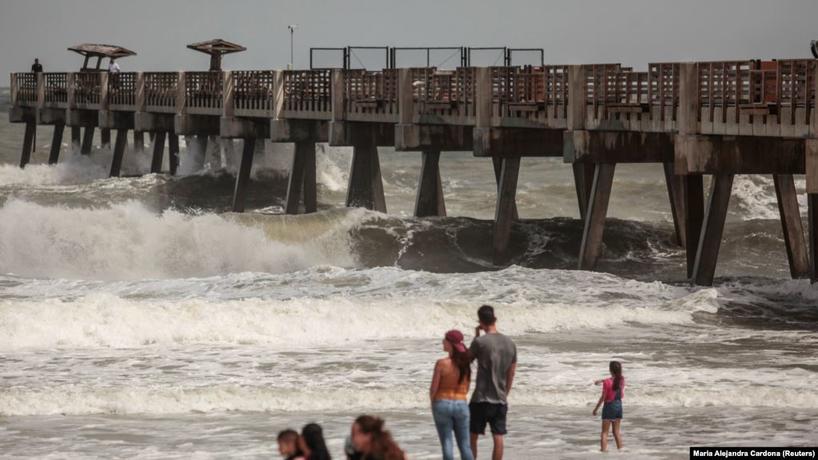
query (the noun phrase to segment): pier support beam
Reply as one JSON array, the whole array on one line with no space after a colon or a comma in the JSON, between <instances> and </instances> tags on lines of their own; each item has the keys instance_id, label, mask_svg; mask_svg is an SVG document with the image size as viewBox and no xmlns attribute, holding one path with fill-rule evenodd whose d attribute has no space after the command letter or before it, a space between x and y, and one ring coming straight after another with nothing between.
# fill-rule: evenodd
<instances>
[{"instance_id":1,"label":"pier support beam","mask_svg":"<svg viewBox=\"0 0 818 460\"><path fill-rule=\"evenodd\" d=\"M386 206L376 140L374 136L361 136L354 141L353 148L353 155L346 202L346 207L364 207L368 209L384 213L386 212Z\"/></svg>"},{"instance_id":2,"label":"pier support beam","mask_svg":"<svg viewBox=\"0 0 818 460\"><path fill-rule=\"evenodd\" d=\"M160 173L162 166L164 154L165 140L166 132L160 131L153 134L153 152L150 171L152 173Z\"/></svg>"},{"instance_id":3,"label":"pier support beam","mask_svg":"<svg viewBox=\"0 0 818 460\"><path fill-rule=\"evenodd\" d=\"M139 131L133 130L133 147L135 152L139 152L141 153L144 149L144 131Z\"/></svg>"},{"instance_id":4,"label":"pier support beam","mask_svg":"<svg viewBox=\"0 0 818 460\"><path fill-rule=\"evenodd\" d=\"M95 127L90 126L85 128L81 149L81 153L84 155L87 155L91 153L94 134Z\"/></svg>"},{"instance_id":5,"label":"pier support beam","mask_svg":"<svg viewBox=\"0 0 818 460\"><path fill-rule=\"evenodd\" d=\"M594 171L594 164L589 162L578 162L572 164L574 179L578 202L579 216L580 220L584 220L587 212L587 205L590 198L593 181Z\"/></svg>"},{"instance_id":6,"label":"pier support beam","mask_svg":"<svg viewBox=\"0 0 818 460\"><path fill-rule=\"evenodd\" d=\"M81 127L77 126L71 126L71 139L72 143L71 147L72 153L76 153L80 150L82 141L81 138L82 138L81 131Z\"/></svg>"},{"instance_id":7,"label":"pier support beam","mask_svg":"<svg viewBox=\"0 0 818 460\"><path fill-rule=\"evenodd\" d=\"M437 216L441 217L446 215L445 202L442 187L439 165L440 151L436 150L427 150L422 152L422 163L416 199L414 215L418 217Z\"/></svg>"},{"instance_id":8,"label":"pier support beam","mask_svg":"<svg viewBox=\"0 0 818 460\"><path fill-rule=\"evenodd\" d=\"M178 168L180 159L179 158L179 138L177 134L173 133L168 133L168 143L169 165L170 175L176 175Z\"/></svg>"},{"instance_id":9,"label":"pier support beam","mask_svg":"<svg viewBox=\"0 0 818 460\"><path fill-rule=\"evenodd\" d=\"M724 224L727 213L733 180L733 174L717 174L712 177L711 191L708 199L707 212L704 219L701 234L696 252L696 258L693 270L692 282L697 285L709 286L713 284L715 269L723 233Z\"/></svg>"},{"instance_id":10,"label":"pier support beam","mask_svg":"<svg viewBox=\"0 0 818 460\"><path fill-rule=\"evenodd\" d=\"M109 177L119 177L121 172L121 167L127 142L127 137L128 129L117 129L115 143L113 151L113 155Z\"/></svg>"},{"instance_id":11,"label":"pier support beam","mask_svg":"<svg viewBox=\"0 0 818 460\"><path fill-rule=\"evenodd\" d=\"M500 173L493 233L493 261L495 265L505 264L509 258L508 250L513 222L517 220L516 211L516 192L520 163L520 157L500 158Z\"/></svg>"},{"instance_id":12,"label":"pier support beam","mask_svg":"<svg viewBox=\"0 0 818 460\"><path fill-rule=\"evenodd\" d=\"M55 124L52 139L48 164L56 164L59 158L61 147L65 124Z\"/></svg>"},{"instance_id":13,"label":"pier support beam","mask_svg":"<svg viewBox=\"0 0 818 460\"><path fill-rule=\"evenodd\" d=\"M692 279L696 257L696 253L698 248L704 217L704 202L703 177L699 174L683 176L684 210L684 215L686 242L686 249L687 275L688 279Z\"/></svg>"},{"instance_id":14,"label":"pier support beam","mask_svg":"<svg viewBox=\"0 0 818 460\"><path fill-rule=\"evenodd\" d=\"M685 212L684 207L685 203L684 188L684 177L673 174L673 162L663 162L670 206L675 232L677 244L683 248L686 248L686 233Z\"/></svg>"},{"instance_id":15,"label":"pier support beam","mask_svg":"<svg viewBox=\"0 0 818 460\"><path fill-rule=\"evenodd\" d=\"M19 164L20 168L24 168L30 161L31 155L33 151L34 147L34 140L36 133L36 125L34 121L26 123L25 128L24 140Z\"/></svg>"},{"instance_id":16,"label":"pier support beam","mask_svg":"<svg viewBox=\"0 0 818 460\"><path fill-rule=\"evenodd\" d=\"M810 268L809 275L811 283L814 283L818 282L818 193L807 193L808 205L808 224L809 246L809 252Z\"/></svg>"},{"instance_id":17,"label":"pier support beam","mask_svg":"<svg viewBox=\"0 0 818 460\"><path fill-rule=\"evenodd\" d=\"M107 128L101 128L101 146L104 147L110 145L111 141L111 130Z\"/></svg>"},{"instance_id":18,"label":"pier support beam","mask_svg":"<svg viewBox=\"0 0 818 460\"><path fill-rule=\"evenodd\" d=\"M808 254L797 198L793 175L789 174L777 174L773 177L782 226L783 233L791 275L795 279L808 277L810 270Z\"/></svg>"},{"instance_id":19,"label":"pier support beam","mask_svg":"<svg viewBox=\"0 0 818 460\"><path fill-rule=\"evenodd\" d=\"M499 195L502 171L502 165L503 157L492 157L494 171L496 183L498 190ZM512 204L512 212L514 221L519 219L516 203L516 189L515 194L514 201Z\"/></svg>"},{"instance_id":20,"label":"pier support beam","mask_svg":"<svg viewBox=\"0 0 818 460\"><path fill-rule=\"evenodd\" d=\"M299 214L299 205L303 202L305 213L311 213L317 210L316 156L315 144L313 141L296 141L288 183L285 211L286 214Z\"/></svg>"},{"instance_id":21,"label":"pier support beam","mask_svg":"<svg viewBox=\"0 0 818 460\"><path fill-rule=\"evenodd\" d=\"M588 202L584 224L583 236L579 255L578 268L582 270L593 270L601 253L602 240L615 169L615 163L597 163L595 167L590 198Z\"/></svg>"},{"instance_id":22,"label":"pier support beam","mask_svg":"<svg viewBox=\"0 0 818 460\"><path fill-rule=\"evenodd\" d=\"M233 212L244 212L245 208L246 195L255 151L256 138L245 138L243 142L243 148L240 166L237 175L234 190L232 208Z\"/></svg>"}]
</instances>

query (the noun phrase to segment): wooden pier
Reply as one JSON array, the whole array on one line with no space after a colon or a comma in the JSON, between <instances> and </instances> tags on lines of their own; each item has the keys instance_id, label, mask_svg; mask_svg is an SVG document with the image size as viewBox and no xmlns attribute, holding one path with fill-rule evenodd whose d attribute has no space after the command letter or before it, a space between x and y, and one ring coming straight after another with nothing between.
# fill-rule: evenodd
<instances>
[{"instance_id":1,"label":"wooden pier","mask_svg":"<svg viewBox=\"0 0 818 460\"><path fill-rule=\"evenodd\" d=\"M49 163L57 163L64 129L70 126L72 143L89 154L94 130L116 131L110 176L118 176L130 130L136 150L143 148L145 131L154 139L151 172L160 172L167 139L171 174L178 164L179 135L243 139L244 146L233 199L233 210L242 212L257 141L295 142L285 209L288 214L316 210L315 142L354 147L346 204L386 212L377 146L394 146L396 150L422 152L415 211L416 216L444 216L446 211L438 163L442 151L467 151L493 160L497 190L494 238L495 263L506 264L511 227L517 216L515 197L521 156L560 157L573 166L579 209L585 224L577 266L592 270L603 251L602 237L616 166L620 163L661 163L664 167L670 206L679 244L686 248L688 276L694 284L712 285L734 174L769 174L774 179L791 276L818 280L818 117L816 113L816 59L785 59L706 62L654 63L639 71L617 64L435 68L339 69L119 73L115 77L104 72L11 74L11 122L26 123L20 166L28 164L37 125L55 127ZM794 174L807 174L808 232L803 230L793 178ZM703 188L705 174L711 176L709 194Z\"/></svg>"}]
</instances>

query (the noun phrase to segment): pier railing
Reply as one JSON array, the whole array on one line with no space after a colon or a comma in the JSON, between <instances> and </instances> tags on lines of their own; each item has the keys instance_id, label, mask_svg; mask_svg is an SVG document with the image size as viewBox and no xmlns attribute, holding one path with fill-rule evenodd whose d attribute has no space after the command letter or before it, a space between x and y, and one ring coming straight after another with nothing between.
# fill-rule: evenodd
<instances>
[{"instance_id":1,"label":"pier railing","mask_svg":"<svg viewBox=\"0 0 818 460\"><path fill-rule=\"evenodd\" d=\"M287 118L320 119L330 119L332 112L332 70L326 69L318 69L314 70L292 70L284 71L283 80L283 107L282 117Z\"/></svg>"},{"instance_id":2,"label":"pier railing","mask_svg":"<svg viewBox=\"0 0 818 460\"><path fill-rule=\"evenodd\" d=\"M178 91L179 72L147 72L143 74L144 84L144 95L145 111L149 112L170 113L177 113L176 103Z\"/></svg>"},{"instance_id":3,"label":"pier railing","mask_svg":"<svg viewBox=\"0 0 818 460\"><path fill-rule=\"evenodd\" d=\"M476 125L479 101L492 102L482 113L488 115L488 126L532 128L567 129L569 112L582 119L580 124L572 123L572 129L654 132L676 132L682 94L681 79L682 68L696 70L686 81L692 105L696 107L694 122L686 131L707 134L795 137L818 136L816 118L816 59L766 61L726 61L687 63L651 63L645 72L617 65L488 67L481 94L478 94L477 67L463 67L447 71L431 68L409 68L405 86L399 87L398 69L370 70L265 70L222 72L157 72L108 74L103 72L50 73L11 73L11 102L14 107L33 108L136 111L195 115L325 120L338 119L365 122ZM571 71L581 72L571 92L569 77ZM406 102L408 114L401 115L400 101ZM581 100L569 101L569 94L575 94Z\"/></svg>"}]
</instances>

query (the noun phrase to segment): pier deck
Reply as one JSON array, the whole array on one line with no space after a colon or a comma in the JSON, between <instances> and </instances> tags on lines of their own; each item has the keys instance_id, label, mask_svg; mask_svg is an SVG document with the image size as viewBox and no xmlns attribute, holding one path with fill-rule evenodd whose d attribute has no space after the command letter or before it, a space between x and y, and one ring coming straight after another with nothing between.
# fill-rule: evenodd
<instances>
[{"instance_id":1,"label":"pier deck","mask_svg":"<svg viewBox=\"0 0 818 460\"><path fill-rule=\"evenodd\" d=\"M416 216L446 215L438 162L441 151L468 151L493 160L498 191L494 238L495 263L506 264L511 225L517 217L515 196L521 156L561 157L573 165L579 209L585 224L578 268L593 269L602 251L602 238L616 163L663 163L678 241L688 251L688 277L697 284L712 284L734 174L768 174L774 177L788 259L793 277L818 278L818 135L816 59L784 59L706 62L652 63L643 72L617 64L435 68L341 69L104 73L12 73L10 121L26 124L20 167L29 163L36 125L53 125L54 137L49 163L57 163L64 127L71 127L72 140L83 153L89 153L94 130L116 131L110 175L118 176L129 130L134 132L136 148L142 148L144 131L154 134L152 173L161 170L164 142L168 139L172 174L178 163L178 135L214 136L245 140L233 201L235 211L242 211L257 139L296 143L285 212L316 211L315 142L354 147L346 204L386 212L377 146L393 146L400 151L420 151L423 156L415 209ZM803 229L792 175L807 174L808 232ZM703 191L703 175L712 175L710 195Z\"/></svg>"}]
</instances>

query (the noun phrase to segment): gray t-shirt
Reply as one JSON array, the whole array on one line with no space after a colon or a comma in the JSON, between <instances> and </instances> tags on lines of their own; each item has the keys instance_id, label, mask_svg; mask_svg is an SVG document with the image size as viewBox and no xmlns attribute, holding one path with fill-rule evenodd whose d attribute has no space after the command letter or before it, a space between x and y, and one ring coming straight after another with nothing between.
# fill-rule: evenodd
<instances>
[{"instance_id":1,"label":"gray t-shirt","mask_svg":"<svg viewBox=\"0 0 818 460\"><path fill-rule=\"evenodd\" d=\"M507 404L506 394L507 390L507 373L512 364L517 363L517 355L516 346L510 338L500 333L489 333L476 338L470 346L470 350L477 360L478 366L475 389L472 395L471 402L485 402L497 404Z\"/></svg>"}]
</instances>

